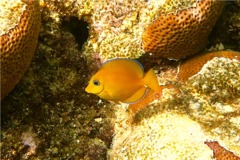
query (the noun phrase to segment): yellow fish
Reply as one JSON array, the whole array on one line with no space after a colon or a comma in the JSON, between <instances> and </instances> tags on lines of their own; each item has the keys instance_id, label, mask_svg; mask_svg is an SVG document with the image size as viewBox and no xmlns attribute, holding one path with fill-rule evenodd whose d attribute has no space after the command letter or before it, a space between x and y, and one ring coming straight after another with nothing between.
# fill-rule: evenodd
<instances>
[{"instance_id":1,"label":"yellow fish","mask_svg":"<svg viewBox=\"0 0 240 160\"><path fill-rule=\"evenodd\" d=\"M151 69L144 75L144 70L142 66L138 61L129 59L114 59L104 63L100 70L96 74L92 76L87 87L85 89L86 93L91 93L97 95L103 99L117 103L121 102L126 103L133 103L137 102L143 98L146 94L149 88L155 91L159 89L158 81L153 69Z\"/></svg>"}]
</instances>

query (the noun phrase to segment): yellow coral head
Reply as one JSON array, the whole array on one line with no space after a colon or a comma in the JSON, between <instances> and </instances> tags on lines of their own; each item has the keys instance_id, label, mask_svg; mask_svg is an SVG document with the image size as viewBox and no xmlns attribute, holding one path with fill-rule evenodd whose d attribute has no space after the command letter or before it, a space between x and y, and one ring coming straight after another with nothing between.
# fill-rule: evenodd
<instances>
[{"instance_id":1,"label":"yellow coral head","mask_svg":"<svg viewBox=\"0 0 240 160\"><path fill-rule=\"evenodd\" d=\"M85 90L88 94L89 93L95 94L99 94L103 91L104 87L104 86L101 80L94 76L90 79L88 86L85 88Z\"/></svg>"}]
</instances>

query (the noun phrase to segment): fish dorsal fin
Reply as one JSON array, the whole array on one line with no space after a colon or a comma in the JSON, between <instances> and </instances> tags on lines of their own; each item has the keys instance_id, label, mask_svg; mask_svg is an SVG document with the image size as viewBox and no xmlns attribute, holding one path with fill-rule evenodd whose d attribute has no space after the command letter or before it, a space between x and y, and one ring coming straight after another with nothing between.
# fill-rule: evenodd
<instances>
[{"instance_id":1,"label":"fish dorsal fin","mask_svg":"<svg viewBox=\"0 0 240 160\"><path fill-rule=\"evenodd\" d=\"M138 75L139 78L142 78L144 75L144 69L141 63L136 60L132 59L120 58L115 58L117 59L112 59L107 61L104 63L103 64L102 68L115 69L126 69L127 72L133 72Z\"/></svg>"}]
</instances>

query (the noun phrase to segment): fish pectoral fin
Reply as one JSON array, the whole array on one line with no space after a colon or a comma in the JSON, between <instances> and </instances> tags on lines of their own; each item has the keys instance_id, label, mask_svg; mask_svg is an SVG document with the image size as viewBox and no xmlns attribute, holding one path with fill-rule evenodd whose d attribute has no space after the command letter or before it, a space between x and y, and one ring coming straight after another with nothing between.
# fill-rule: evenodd
<instances>
[{"instance_id":1,"label":"fish pectoral fin","mask_svg":"<svg viewBox=\"0 0 240 160\"><path fill-rule=\"evenodd\" d=\"M135 103L142 99L146 94L147 90L148 89L144 86L143 85L140 89L135 92L132 96L128 98L121 102L126 103Z\"/></svg>"}]
</instances>

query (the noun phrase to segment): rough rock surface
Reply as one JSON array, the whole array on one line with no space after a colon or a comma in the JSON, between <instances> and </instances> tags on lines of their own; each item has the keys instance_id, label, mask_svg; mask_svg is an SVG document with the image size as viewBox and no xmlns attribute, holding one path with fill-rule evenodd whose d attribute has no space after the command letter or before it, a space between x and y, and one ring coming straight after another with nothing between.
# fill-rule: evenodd
<instances>
[{"instance_id":1,"label":"rough rock surface","mask_svg":"<svg viewBox=\"0 0 240 160\"><path fill-rule=\"evenodd\" d=\"M236 156L240 156L239 134L240 130L239 120L240 100L239 93L240 95L240 69L240 62L236 60L231 60L227 58L215 58L207 62L199 73L192 77L184 84L179 85L181 91L180 94L171 89L164 89L162 99L153 103L146 108L139 111L132 120L131 117L124 108L120 109L116 112L117 118L115 126L116 130L116 134L113 140L112 148L109 154L109 159L144 159L147 157L151 159L213 159L213 154L210 148L209 149L203 142L210 140L218 141L224 147L228 150L232 151Z\"/></svg>"}]
</instances>

